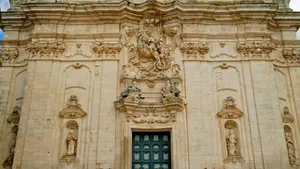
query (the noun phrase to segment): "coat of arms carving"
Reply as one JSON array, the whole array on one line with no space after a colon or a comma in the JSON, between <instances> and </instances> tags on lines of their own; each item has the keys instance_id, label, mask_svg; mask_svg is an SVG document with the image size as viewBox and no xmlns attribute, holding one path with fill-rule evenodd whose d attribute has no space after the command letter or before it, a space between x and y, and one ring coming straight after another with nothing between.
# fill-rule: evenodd
<instances>
[{"instance_id":1,"label":"coat of arms carving","mask_svg":"<svg viewBox=\"0 0 300 169\"><path fill-rule=\"evenodd\" d=\"M131 69L129 70L122 70L125 72L134 72L125 74L124 76L140 79L157 79L168 78L170 73L170 69L172 65L173 56L176 45L176 43L172 43L171 40L167 44L168 39L174 39L177 34L177 27L171 28L163 28L163 24L159 15L157 15L155 11L148 11L147 16L140 21L138 28L134 29L130 27L125 27L125 45L128 49L129 53L129 61L128 65L124 66L123 69ZM131 38L134 33L136 38L136 39Z\"/></svg>"}]
</instances>

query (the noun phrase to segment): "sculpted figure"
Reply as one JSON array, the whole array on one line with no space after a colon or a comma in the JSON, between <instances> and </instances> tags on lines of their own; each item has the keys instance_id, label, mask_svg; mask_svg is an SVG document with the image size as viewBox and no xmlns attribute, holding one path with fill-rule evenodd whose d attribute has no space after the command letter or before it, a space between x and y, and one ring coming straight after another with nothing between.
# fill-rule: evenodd
<instances>
[{"instance_id":1,"label":"sculpted figure","mask_svg":"<svg viewBox=\"0 0 300 169\"><path fill-rule=\"evenodd\" d=\"M14 156L15 152L16 140L16 135L15 132L11 141L10 152L10 154L9 155L3 163L2 165L4 169L5 168L6 168L13 165Z\"/></svg>"},{"instance_id":2,"label":"sculpted figure","mask_svg":"<svg viewBox=\"0 0 300 169\"><path fill-rule=\"evenodd\" d=\"M75 152L77 144L77 138L73 133L73 131L70 131L68 135L66 140L67 144L67 155L74 156L76 155L76 152Z\"/></svg>"},{"instance_id":3,"label":"sculpted figure","mask_svg":"<svg viewBox=\"0 0 300 169\"><path fill-rule=\"evenodd\" d=\"M296 160L295 151L293 150L295 150L291 136L292 135L288 132L285 132L286 146L287 144L288 155L290 163L290 164L294 165L292 164L295 164Z\"/></svg>"},{"instance_id":4,"label":"sculpted figure","mask_svg":"<svg viewBox=\"0 0 300 169\"><path fill-rule=\"evenodd\" d=\"M180 91L177 87L175 83L176 82L172 83L168 80L166 85L161 89L161 93L163 98L163 101L168 101L175 97L179 97Z\"/></svg>"},{"instance_id":5,"label":"sculpted figure","mask_svg":"<svg viewBox=\"0 0 300 169\"><path fill-rule=\"evenodd\" d=\"M227 148L228 156L233 156L237 154L237 139L234 133L234 130L233 129L229 129L228 132L228 136L227 134L226 140Z\"/></svg>"},{"instance_id":6,"label":"sculpted figure","mask_svg":"<svg viewBox=\"0 0 300 169\"><path fill-rule=\"evenodd\" d=\"M136 86L136 82L134 80L130 85L129 84L125 90L124 88L124 91L120 94L122 98L124 98L128 97L130 93L135 92L141 92L141 89Z\"/></svg>"}]
</instances>

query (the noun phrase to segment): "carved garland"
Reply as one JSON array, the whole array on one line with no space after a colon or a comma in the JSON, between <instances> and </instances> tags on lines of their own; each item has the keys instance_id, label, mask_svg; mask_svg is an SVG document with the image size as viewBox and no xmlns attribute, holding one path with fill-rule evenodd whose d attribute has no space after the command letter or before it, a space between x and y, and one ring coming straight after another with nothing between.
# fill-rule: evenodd
<instances>
[{"instance_id":1,"label":"carved garland","mask_svg":"<svg viewBox=\"0 0 300 169\"><path fill-rule=\"evenodd\" d=\"M106 57L115 58L119 52L120 52L122 47L121 43L116 43L100 42L95 42L94 44L93 42L92 48L93 52L97 54L98 57Z\"/></svg>"},{"instance_id":2,"label":"carved garland","mask_svg":"<svg viewBox=\"0 0 300 169\"><path fill-rule=\"evenodd\" d=\"M198 43L188 42L190 43L185 43L181 44L180 48L183 53L185 58L204 58L204 55L208 53L209 49L208 44L206 43Z\"/></svg>"},{"instance_id":3,"label":"carved garland","mask_svg":"<svg viewBox=\"0 0 300 169\"><path fill-rule=\"evenodd\" d=\"M300 63L300 50L297 50L294 48L290 49L284 49L282 53L283 57L287 60L289 64L293 65L297 64L298 66Z\"/></svg>"},{"instance_id":4,"label":"carved garland","mask_svg":"<svg viewBox=\"0 0 300 169\"><path fill-rule=\"evenodd\" d=\"M57 57L61 55L65 50L65 44L61 42L32 42L28 44L27 43L26 51L28 51L31 55L31 57L50 58Z\"/></svg>"},{"instance_id":5,"label":"carved garland","mask_svg":"<svg viewBox=\"0 0 300 169\"><path fill-rule=\"evenodd\" d=\"M245 57L252 58L269 58L270 56L269 54L273 51L275 50L275 44L272 42L241 42L237 44L237 49L240 54Z\"/></svg>"},{"instance_id":6,"label":"carved garland","mask_svg":"<svg viewBox=\"0 0 300 169\"><path fill-rule=\"evenodd\" d=\"M2 64L13 64L15 60L19 55L19 52L17 48L2 48L2 50L0 50L0 66L1 68Z\"/></svg>"}]
</instances>

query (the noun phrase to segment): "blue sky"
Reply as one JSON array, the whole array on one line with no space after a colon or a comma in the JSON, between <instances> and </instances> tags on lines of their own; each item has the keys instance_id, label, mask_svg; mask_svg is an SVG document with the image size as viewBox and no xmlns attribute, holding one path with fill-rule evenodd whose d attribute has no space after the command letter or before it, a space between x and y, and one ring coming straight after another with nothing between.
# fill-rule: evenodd
<instances>
[{"instance_id":1,"label":"blue sky","mask_svg":"<svg viewBox=\"0 0 300 169\"><path fill-rule=\"evenodd\" d=\"M300 0L291 0L290 5L291 8L295 11L300 11ZM9 0L0 0L0 5L1 11L6 11L9 7ZM0 39L1 41L4 37L4 34L0 28ZM297 34L298 39L300 40L300 29Z\"/></svg>"}]
</instances>

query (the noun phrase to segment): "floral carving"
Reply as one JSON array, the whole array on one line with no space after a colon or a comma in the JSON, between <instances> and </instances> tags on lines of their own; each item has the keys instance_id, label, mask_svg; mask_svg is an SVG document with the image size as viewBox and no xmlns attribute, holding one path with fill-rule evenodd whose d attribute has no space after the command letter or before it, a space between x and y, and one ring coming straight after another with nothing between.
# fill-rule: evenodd
<instances>
[{"instance_id":1,"label":"floral carving","mask_svg":"<svg viewBox=\"0 0 300 169\"><path fill-rule=\"evenodd\" d=\"M65 50L65 44L61 42L32 42L28 44L27 43L26 51L28 51L31 55L33 57L48 58L52 58L60 56Z\"/></svg>"},{"instance_id":2,"label":"floral carving","mask_svg":"<svg viewBox=\"0 0 300 169\"><path fill-rule=\"evenodd\" d=\"M61 117L70 119L81 118L87 115L87 113L83 110L82 109L80 104L79 103L78 99L76 95L71 95L69 99L67 104L67 108L63 109L60 113L60 115Z\"/></svg>"},{"instance_id":3,"label":"floral carving","mask_svg":"<svg viewBox=\"0 0 300 169\"><path fill-rule=\"evenodd\" d=\"M99 58L100 57L109 57L113 58L117 56L116 55L120 52L122 47L121 43L116 43L100 42L95 42L92 47L93 52L97 54Z\"/></svg>"},{"instance_id":4,"label":"floral carving","mask_svg":"<svg viewBox=\"0 0 300 169\"><path fill-rule=\"evenodd\" d=\"M269 58L269 54L273 51L275 50L275 44L271 42L241 42L237 44L237 49L240 54L245 57L252 58Z\"/></svg>"},{"instance_id":5,"label":"floral carving","mask_svg":"<svg viewBox=\"0 0 300 169\"><path fill-rule=\"evenodd\" d=\"M167 44L164 37L166 37L165 33L170 31L174 38L178 29L168 30L162 26L162 23L159 17L155 15L155 11L149 11L149 16L141 20L139 27L135 30L131 28L126 28L125 32L125 36L126 41L125 45L128 49L129 53L129 64L131 65L131 69L136 73L135 78L148 79L160 79L168 77L166 74L171 67L171 62L173 59L173 54L176 44ZM136 43L132 43L129 37L132 36L133 32L136 32Z\"/></svg>"},{"instance_id":6,"label":"floral carving","mask_svg":"<svg viewBox=\"0 0 300 169\"><path fill-rule=\"evenodd\" d=\"M283 57L287 60L289 64L300 64L300 51L295 49L296 48L291 48L293 49L284 49L282 53Z\"/></svg>"},{"instance_id":7,"label":"floral carving","mask_svg":"<svg viewBox=\"0 0 300 169\"><path fill-rule=\"evenodd\" d=\"M150 106L145 109L148 110L144 113L128 113L126 114L127 122L129 122L131 121L135 123L163 123L174 122L176 119L176 113L168 112L156 112L156 108Z\"/></svg>"},{"instance_id":8,"label":"floral carving","mask_svg":"<svg viewBox=\"0 0 300 169\"><path fill-rule=\"evenodd\" d=\"M235 119L240 118L243 114L243 112L236 107L235 100L233 97L230 96L226 98L223 103L223 107L221 111L216 114L221 118L226 119Z\"/></svg>"},{"instance_id":9,"label":"floral carving","mask_svg":"<svg viewBox=\"0 0 300 169\"><path fill-rule=\"evenodd\" d=\"M17 48L4 48L0 50L0 66L1 68L2 64L13 64L15 60L19 55L19 52Z\"/></svg>"},{"instance_id":10,"label":"floral carving","mask_svg":"<svg viewBox=\"0 0 300 169\"><path fill-rule=\"evenodd\" d=\"M180 48L184 55L184 57L189 58L204 58L204 55L208 53L209 49L208 44L206 43L200 43L191 42L187 43L183 43L180 47Z\"/></svg>"}]
</instances>

